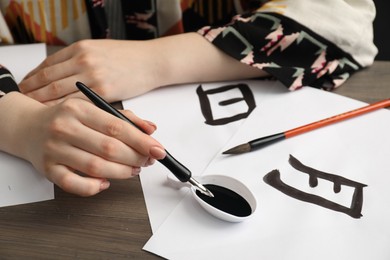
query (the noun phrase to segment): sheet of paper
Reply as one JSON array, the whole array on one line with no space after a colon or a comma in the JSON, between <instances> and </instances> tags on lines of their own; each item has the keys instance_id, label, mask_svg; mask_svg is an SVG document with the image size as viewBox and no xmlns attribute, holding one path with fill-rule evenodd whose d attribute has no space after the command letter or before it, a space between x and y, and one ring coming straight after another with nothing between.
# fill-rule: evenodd
<instances>
[{"instance_id":1,"label":"sheet of paper","mask_svg":"<svg viewBox=\"0 0 390 260\"><path fill-rule=\"evenodd\" d=\"M54 185L48 181L40 174L27 162L10 155L0 152L0 207L47 200L54 198ZM17 82L20 82L26 74L44 60L46 56L46 48L44 44L30 44L26 45L0 46L0 64L4 65L11 71Z\"/></svg>"},{"instance_id":2,"label":"sheet of paper","mask_svg":"<svg viewBox=\"0 0 390 260\"><path fill-rule=\"evenodd\" d=\"M390 225L390 191L389 187L390 147L390 111L383 109L287 139L257 151L237 156L227 156L218 154L202 174L221 174L233 177L244 183L253 193L257 199L258 207L252 218L240 223L231 223L220 220L210 215L188 194L178 204L144 247L144 249L168 259L390 259ZM290 93L276 93L273 97L258 104L257 108L241 126L237 133L225 146L221 151L252 139L287 130L365 105L364 103L312 88L306 88ZM289 162L290 154L306 166L331 176L330 180L314 177L318 182L317 186L309 187L309 175L294 168ZM277 169L280 174L279 180L296 190L280 190L265 182L264 177L269 175ZM324 203L324 200L341 205L344 210L350 208L354 210L344 212L335 210L334 204ZM337 185L343 177L352 185ZM309 201L309 194L317 195L315 203ZM363 214L360 218L353 217L351 212ZM336 187L341 187L340 193L333 192Z\"/></svg>"},{"instance_id":3,"label":"sheet of paper","mask_svg":"<svg viewBox=\"0 0 390 260\"><path fill-rule=\"evenodd\" d=\"M27 44L4 46L0 46L0 64L4 66L11 71L17 83L21 81L27 73L37 66L45 59L46 55L46 48L45 44L41 43L34 44Z\"/></svg>"},{"instance_id":4,"label":"sheet of paper","mask_svg":"<svg viewBox=\"0 0 390 260\"><path fill-rule=\"evenodd\" d=\"M54 188L52 183L51 183L34 169L31 164L13 156L4 153L0 153L0 207L22 204L54 199Z\"/></svg>"},{"instance_id":5,"label":"sheet of paper","mask_svg":"<svg viewBox=\"0 0 390 260\"><path fill-rule=\"evenodd\" d=\"M123 102L124 108L134 111L138 116L156 123L159 128L153 135L173 156L190 169L195 177L201 175L208 164L220 149L237 130L240 125L245 119L238 119L226 124L227 119L246 111L251 104L250 97L244 86L238 85L243 82L221 82L223 83L197 84L191 84L183 86L167 87L153 91L144 95ZM152 230L154 232L188 191L185 185L170 186L166 176L173 176L166 168L157 162L154 166L143 169L140 176ZM285 88L275 81L260 81L261 83L252 82L253 87L247 81L247 86L256 97L256 103L278 93L288 92ZM223 101L230 100L235 98L246 99L241 101L224 104ZM205 111L208 104L212 112L212 117Z\"/></svg>"}]
</instances>

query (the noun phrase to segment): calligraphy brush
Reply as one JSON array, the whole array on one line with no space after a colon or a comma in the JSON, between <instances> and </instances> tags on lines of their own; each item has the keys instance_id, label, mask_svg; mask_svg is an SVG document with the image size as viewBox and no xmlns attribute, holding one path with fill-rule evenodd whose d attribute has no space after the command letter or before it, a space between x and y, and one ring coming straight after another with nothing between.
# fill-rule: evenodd
<instances>
[{"instance_id":1,"label":"calligraphy brush","mask_svg":"<svg viewBox=\"0 0 390 260\"><path fill-rule=\"evenodd\" d=\"M378 109L383 108L390 106L390 99L386 99L369 105L347 112L337 115L318 121L302 126L283 132L267 136L252 140L248 142L234 147L223 152L223 154L239 154L249 152L279 141L301 134L305 133L312 130L334 123L347 119L370 112Z\"/></svg>"},{"instance_id":2,"label":"calligraphy brush","mask_svg":"<svg viewBox=\"0 0 390 260\"><path fill-rule=\"evenodd\" d=\"M183 165L178 161L166 150L166 157L158 161L171 171L181 182L188 182L198 190L202 193L210 197L214 197L214 195L205 187L193 178L190 170ZM77 88L93 102L96 106L109 113L129 123L138 129L143 132L144 131L140 128L133 122L121 113L102 98L81 82L76 83Z\"/></svg>"}]
</instances>

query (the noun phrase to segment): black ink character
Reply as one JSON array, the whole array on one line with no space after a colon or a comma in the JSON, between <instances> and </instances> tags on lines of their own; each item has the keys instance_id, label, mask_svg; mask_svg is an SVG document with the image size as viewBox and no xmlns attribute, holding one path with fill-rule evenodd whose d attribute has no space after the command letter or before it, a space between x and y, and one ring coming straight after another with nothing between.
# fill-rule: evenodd
<instances>
[{"instance_id":1,"label":"black ink character","mask_svg":"<svg viewBox=\"0 0 390 260\"><path fill-rule=\"evenodd\" d=\"M211 125L224 125L248 117L253 110L254 110L256 106L254 97L252 92L248 85L244 84L238 84L234 85L230 85L224 86L217 88L208 90L204 90L200 84L196 91L198 95L201 107L202 114L206 120L205 123ZM241 92L242 96L237 97L233 97L229 99L219 102L218 105L222 107L227 106L234 104L238 102L245 102L246 104L247 110L241 113L236 114L229 117L219 118L214 118L209 99L207 95L212 95L228 91L233 89L237 89Z\"/></svg>"},{"instance_id":2,"label":"black ink character","mask_svg":"<svg viewBox=\"0 0 390 260\"><path fill-rule=\"evenodd\" d=\"M337 175L323 172L304 165L290 154L289 162L291 166L297 170L309 174L309 183L310 187L316 187L318 183L318 178L330 181L334 183L333 189L335 193L341 192L341 185L353 187L355 188L350 207L347 207L323 198L322 197L301 191L284 183L280 178L280 173L278 170L274 170L265 175L263 179L266 183L287 195L296 199L314 204L336 211L344 213L354 218L359 218L363 215L361 213L363 202L363 188L367 186L367 185L356 182Z\"/></svg>"}]
</instances>

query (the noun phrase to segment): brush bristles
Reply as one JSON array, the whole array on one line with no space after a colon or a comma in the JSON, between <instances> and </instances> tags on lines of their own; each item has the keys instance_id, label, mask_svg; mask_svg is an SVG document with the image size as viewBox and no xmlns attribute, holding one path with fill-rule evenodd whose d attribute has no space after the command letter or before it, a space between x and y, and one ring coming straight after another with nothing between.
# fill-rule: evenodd
<instances>
[{"instance_id":1,"label":"brush bristles","mask_svg":"<svg viewBox=\"0 0 390 260\"><path fill-rule=\"evenodd\" d=\"M246 144L242 144L234 147L230 149L223 152L223 154L238 154L245 153L251 151L251 145L250 147L249 143L244 143Z\"/></svg>"}]
</instances>

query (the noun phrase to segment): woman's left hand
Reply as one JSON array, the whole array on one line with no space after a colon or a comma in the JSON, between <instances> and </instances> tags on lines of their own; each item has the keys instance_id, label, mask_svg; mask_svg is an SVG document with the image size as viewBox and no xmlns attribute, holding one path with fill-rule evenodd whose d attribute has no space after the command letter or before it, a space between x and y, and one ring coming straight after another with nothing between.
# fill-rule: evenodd
<instances>
[{"instance_id":1,"label":"woman's left hand","mask_svg":"<svg viewBox=\"0 0 390 260\"><path fill-rule=\"evenodd\" d=\"M84 83L108 101L111 102L120 100L141 94L148 91L155 86L153 79L153 67L157 67L149 56L152 55L144 49L148 46L146 41L141 42L137 41L103 40L82 40L62 49L48 57L36 68L27 75L19 85L20 91L34 99L49 105L56 104L70 97L86 98L75 86L75 82L80 81Z\"/></svg>"}]
</instances>

